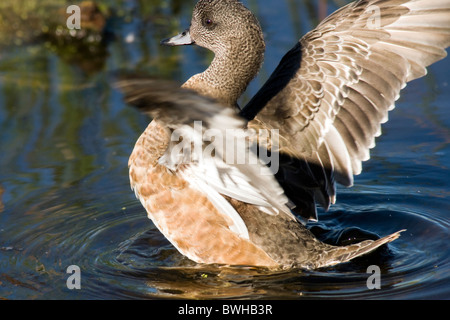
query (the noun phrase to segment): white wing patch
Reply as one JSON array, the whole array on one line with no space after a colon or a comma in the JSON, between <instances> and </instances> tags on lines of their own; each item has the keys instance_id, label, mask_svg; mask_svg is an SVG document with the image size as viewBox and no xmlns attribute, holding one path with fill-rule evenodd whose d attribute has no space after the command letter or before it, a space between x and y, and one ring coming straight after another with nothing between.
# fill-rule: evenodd
<instances>
[{"instance_id":1,"label":"white wing patch","mask_svg":"<svg viewBox=\"0 0 450 320\"><path fill-rule=\"evenodd\" d=\"M229 116L230 110L226 109L207 121L196 121L192 124L179 125L173 128L170 144L165 153L159 160L159 164L181 175L195 189L206 195L219 212L227 217L230 224L228 228L243 238L249 239L248 229L240 215L223 196L227 196L242 202L257 206L263 212L274 215L281 213L288 215L291 219L296 220L289 207L289 200L269 168L261 162L251 148L251 144L247 139L249 133L241 128L242 123Z\"/></svg>"},{"instance_id":2,"label":"white wing patch","mask_svg":"<svg viewBox=\"0 0 450 320\"><path fill-rule=\"evenodd\" d=\"M277 215L281 211L285 214L289 215L292 219L296 219L290 211L287 198L283 193L282 189L278 190L276 181L272 175L261 175L256 182L251 179L246 171L238 166L243 166L254 170L259 168L259 166L242 165L236 166L227 164L218 157L210 157L203 160L201 164L192 164L184 168L180 172L185 180L189 182L191 186L206 195L213 205L217 208L219 212L227 216L233 222L228 228L243 238L249 239L248 230L244 222L239 214L223 196L228 196L239 201L258 206L258 209L268 214ZM268 195L266 189L278 191L273 194ZM275 185L268 186L273 183Z\"/></svg>"},{"instance_id":3,"label":"white wing patch","mask_svg":"<svg viewBox=\"0 0 450 320\"><path fill-rule=\"evenodd\" d=\"M211 202L216 208L220 213L226 215L233 223L229 225L229 229L235 233L239 236L245 239L249 240L248 230L243 220L237 212L231 205L216 189L211 187L212 186L205 182L204 178L198 178L198 172L204 170L198 170L199 166L193 165L181 172L184 179L189 182L191 187L201 192L206 195Z\"/></svg>"}]
</instances>

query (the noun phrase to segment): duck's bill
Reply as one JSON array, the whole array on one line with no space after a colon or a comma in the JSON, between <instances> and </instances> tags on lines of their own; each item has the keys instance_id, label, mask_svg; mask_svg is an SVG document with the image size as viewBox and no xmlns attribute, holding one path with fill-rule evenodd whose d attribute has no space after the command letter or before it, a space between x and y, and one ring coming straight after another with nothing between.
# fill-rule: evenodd
<instances>
[{"instance_id":1,"label":"duck's bill","mask_svg":"<svg viewBox=\"0 0 450 320\"><path fill-rule=\"evenodd\" d=\"M173 37L166 39L162 40L161 43L162 45L171 46L186 45L190 45L195 43L191 38L190 34L189 29L186 29L186 30L179 34Z\"/></svg>"}]
</instances>

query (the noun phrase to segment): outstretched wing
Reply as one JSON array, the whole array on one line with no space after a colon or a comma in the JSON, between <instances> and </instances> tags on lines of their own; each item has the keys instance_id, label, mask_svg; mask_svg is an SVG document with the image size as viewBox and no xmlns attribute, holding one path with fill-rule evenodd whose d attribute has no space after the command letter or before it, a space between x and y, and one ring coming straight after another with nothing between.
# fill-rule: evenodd
<instances>
[{"instance_id":1,"label":"outstretched wing","mask_svg":"<svg viewBox=\"0 0 450 320\"><path fill-rule=\"evenodd\" d=\"M188 89L180 88L179 84L167 81L131 76L117 82L116 87L124 93L124 101L137 107L171 130L174 141L158 161L169 169L176 171L186 179L192 186L207 195L209 199L220 211L228 215L235 221L235 225L239 225L241 220L239 216L223 196L227 196L238 200L258 206L267 213L272 214L283 213L295 220L290 210L290 203L270 169L261 162L253 151L245 129L247 121L238 115L236 111Z\"/></svg>"},{"instance_id":2,"label":"outstretched wing","mask_svg":"<svg viewBox=\"0 0 450 320\"><path fill-rule=\"evenodd\" d=\"M401 89L410 81L425 75L425 67L447 56L445 50L450 44L450 0L362 0L347 5L326 18L317 28L305 35L293 49L288 52L267 82L240 113L249 120L249 127L257 129L279 129L281 151L285 153L289 165L278 175L279 181L285 190L294 189L294 184L302 184L300 180L306 175L310 185L304 184L300 186L305 196L299 195L297 201L319 201L326 209L335 199L335 181L346 186L353 185L353 175L361 173L361 162L369 159L369 150L375 146L375 138L381 134L380 125L388 120L388 111L392 109ZM308 218L316 218L314 210L300 214ZM294 161L301 162L301 168L294 170Z\"/></svg>"},{"instance_id":3,"label":"outstretched wing","mask_svg":"<svg viewBox=\"0 0 450 320\"><path fill-rule=\"evenodd\" d=\"M220 130L243 128L247 121L230 108L226 108L212 99L198 94L192 90L181 88L178 83L171 81L153 78L132 74L134 75L119 75L120 80L115 83L115 87L123 93L125 102L136 107L141 111L155 118L169 128L174 129L178 128L184 125L193 125L194 121L201 121L207 128L216 128Z\"/></svg>"}]
</instances>

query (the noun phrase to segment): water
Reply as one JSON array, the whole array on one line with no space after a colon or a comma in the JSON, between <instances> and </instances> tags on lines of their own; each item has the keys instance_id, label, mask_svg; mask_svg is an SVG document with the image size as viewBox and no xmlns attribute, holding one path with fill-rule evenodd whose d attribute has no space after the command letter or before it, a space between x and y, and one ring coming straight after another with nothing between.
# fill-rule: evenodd
<instances>
[{"instance_id":1,"label":"water","mask_svg":"<svg viewBox=\"0 0 450 320\"><path fill-rule=\"evenodd\" d=\"M320 221L311 228L330 242L344 242L361 234L382 236L401 229L407 229L398 240L374 254L339 266L313 271L294 270L274 273L261 269L224 268L198 265L181 256L155 228L128 186L127 161L136 140L148 123L148 118L123 104L118 93L111 88L111 71L132 70L160 75L182 82L195 73L203 70L212 57L210 53L195 47L169 48L159 46L159 40L172 35L188 26L194 1L97 1L106 18L106 34L94 30L78 42L56 27L64 21L65 2L57 0L35 1L3 1L0 5L1 21L14 21L0 26L0 298L13 299L221 298L268 299L338 298L343 299L450 299L449 211L450 93L449 86L450 58L431 66L427 76L408 85L386 125L369 162L364 163L364 173L355 178L355 186L349 189L339 188L337 204L328 212L320 212ZM318 23L316 1L258 1L245 1L257 15L264 29L268 47L264 67L243 98L243 102L249 99L269 75L285 52L306 32ZM366 283L368 277L367 266L375 264L381 268L381 290L368 290ZM81 270L81 290L68 290L66 268L77 264ZM328 1L327 11L331 12L347 1Z\"/></svg>"}]
</instances>

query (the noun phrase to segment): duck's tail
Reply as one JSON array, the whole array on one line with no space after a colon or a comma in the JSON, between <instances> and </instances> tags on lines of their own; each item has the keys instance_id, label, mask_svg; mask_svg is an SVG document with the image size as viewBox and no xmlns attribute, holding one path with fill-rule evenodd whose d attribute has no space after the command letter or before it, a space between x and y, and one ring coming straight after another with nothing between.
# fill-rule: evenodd
<instances>
[{"instance_id":1,"label":"duck's tail","mask_svg":"<svg viewBox=\"0 0 450 320\"><path fill-rule=\"evenodd\" d=\"M322 260L324 262L316 267L321 267L330 266L349 261L355 258L363 255L368 253L385 244L391 242L395 240L399 237L401 232L407 231L404 229L377 240L367 240L354 244L346 246L339 247L335 247L331 250L327 251L326 255L328 255L328 257Z\"/></svg>"}]
</instances>

